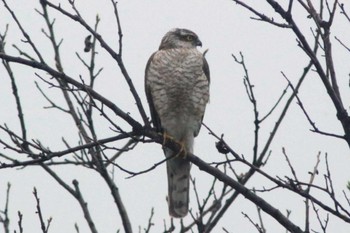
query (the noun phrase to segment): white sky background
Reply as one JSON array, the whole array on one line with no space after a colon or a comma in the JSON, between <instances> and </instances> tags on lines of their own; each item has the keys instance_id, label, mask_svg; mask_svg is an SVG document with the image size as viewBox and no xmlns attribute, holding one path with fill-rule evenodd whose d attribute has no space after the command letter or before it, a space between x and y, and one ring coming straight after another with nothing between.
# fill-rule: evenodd
<instances>
[{"instance_id":1,"label":"white sky background","mask_svg":"<svg viewBox=\"0 0 350 233\"><path fill-rule=\"evenodd\" d=\"M218 134L224 133L226 140L235 151L250 159L253 147L253 111L244 89L242 67L235 63L231 55L243 52L258 103L260 116L264 116L279 97L287 84L280 72L284 72L295 85L308 60L297 44L292 31L249 19L251 13L231 1L192 0L168 1L155 0L149 1L121 0L118 5L123 31L123 57L125 65L148 112L144 90L144 68L149 57L158 47L162 36L170 29L178 26L196 31L203 43L202 51L209 47L207 58L211 71L211 99L203 121ZM324 163L324 154L328 153L330 166L338 195L342 198L342 192L350 178L348 166L350 162L349 149L345 141L318 135L309 131L310 125L295 102L291 107L272 145L272 155L267 165L263 169L273 175L285 176L290 174L281 150L284 146L300 178L307 181L315 163L318 151L322 151L320 172L315 181L323 185ZM38 219L35 213L35 201L32 193L34 185L38 189L44 217L53 216L50 232L75 232L73 223L78 222L81 232L89 232L78 203L47 174L40 167L20 170L10 169L0 170L0 207L4 205L6 184L11 181L10 209L12 232L16 226L18 209L24 214L24 232L36 232L40 231ZM12 63L22 101L29 138L38 139L53 150L63 150L62 136L75 146L78 139L73 121L64 114L54 109L42 109L48 104L35 87L34 80L38 81L43 89L59 103L64 103L59 90L49 88L34 75L34 71ZM155 206L154 233L163 230L163 218L168 220L166 198L167 189L165 165L148 173L131 179L124 179L128 175L116 169L115 178L135 232L138 232L138 225L146 226L151 208ZM115 232L117 228L122 228L116 209L107 187L97 173L76 167L68 166L54 169L69 183L77 178L100 233ZM310 73L300 90L300 96L307 110L320 129L332 133L342 134L342 128L335 115L335 111L318 76ZM98 46L97 67L105 67L97 80L96 90L114 102L124 111L129 111L134 118L141 119L125 81L116 63ZM88 34L76 23L50 11L51 18L56 18L55 29L57 39L63 38L61 53L65 72L74 77L87 76L87 72L75 54L76 50L87 60L90 55L83 53L83 41ZM34 8L41 9L37 0L25 1L13 0L8 2L50 64L54 64L50 43L41 32L41 27L46 27ZM110 1L76 0L77 7L87 22L93 25L97 13L101 17L99 32L113 48L118 49L117 29ZM256 207L240 196L213 232L222 232L222 226L232 232L256 232L255 228L241 215L242 210L257 221ZM161 146L151 144L140 144L136 149L123 155L119 162L123 167L135 171L146 169L163 158ZM284 213L287 208L292 210L291 219L303 229L304 209L303 200L282 190L259 194ZM19 125L10 83L4 68L0 66L0 103L2 107L0 122L19 132ZM349 106L349 67L350 54L343 49L339 43L333 41L334 56L340 89L345 106ZM203 127L196 141L195 153L207 162L223 160L214 147L215 141ZM18 55L11 45L15 43L29 53L28 46L19 42L22 38L10 16L1 4L0 11L0 31L4 31L6 23L10 24L6 49L8 53ZM350 26L341 14L336 14L332 36L338 36L345 44L350 45ZM203 198L211 181L210 177L193 166L192 173L195 177ZM280 107L261 127L261 147L270 132L280 112ZM310 19L296 6L296 21L302 23L302 31L311 39ZM103 138L114 135L106 122L96 114L96 123L99 136ZM331 217L329 232L348 233L350 226ZM281 226L264 214L265 226L269 232L282 232ZM271 183L257 176L249 181L248 187L271 187ZM263 2L250 1L261 12L280 20ZM195 208L195 198L191 192L191 207ZM238 172L245 172L248 168L237 166ZM13 154L8 150L0 149L0 153ZM290 96L290 90L285 98ZM63 7L69 6L64 2Z\"/></svg>"}]
</instances>

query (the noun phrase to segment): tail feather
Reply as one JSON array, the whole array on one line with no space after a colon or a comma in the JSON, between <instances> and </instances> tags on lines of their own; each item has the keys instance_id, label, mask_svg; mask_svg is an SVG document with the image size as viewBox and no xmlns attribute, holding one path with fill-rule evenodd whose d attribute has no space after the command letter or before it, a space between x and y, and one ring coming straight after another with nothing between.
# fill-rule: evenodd
<instances>
[{"instance_id":1,"label":"tail feather","mask_svg":"<svg viewBox=\"0 0 350 233\"><path fill-rule=\"evenodd\" d=\"M168 190L168 194L169 214L174 217L180 218L186 216L188 212L189 206L189 188L190 170L191 166L190 162L182 158L178 157L175 157L167 161ZM165 152L166 157L172 156L174 152L166 147Z\"/></svg>"}]
</instances>

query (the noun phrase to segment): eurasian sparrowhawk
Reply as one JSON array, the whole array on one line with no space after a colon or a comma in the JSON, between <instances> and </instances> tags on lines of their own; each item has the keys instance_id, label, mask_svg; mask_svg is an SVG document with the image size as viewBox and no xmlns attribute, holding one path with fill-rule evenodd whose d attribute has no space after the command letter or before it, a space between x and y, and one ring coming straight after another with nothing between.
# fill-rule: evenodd
<instances>
[{"instance_id":1,"label":"eurasian sparrowhawk","mask_svg":"<svg viewBox=\"0 0 350 233\"><path fill-rule=\"evenodd\" d=\"M150 58L147 64L145 72L145 88L153 123L157 130L167 136L171 137L183 146L183 155L175 155L175 152L168 148L164 148L164 153L167 158L174 157L167 161L168 191L168 196L169 212L172 217L183 217L188 213L189 203L189 196L190 162L183 158L188 153L193 153L193 147L194 139L198 134L200 129L206 106L209 100L209 69L208 64L203 54L197 50L196 46L201 46L202 44L197 35L193 32L189 30L176 28L166 33L162 40L158 50Z\"/></svg>"}]
</instances>

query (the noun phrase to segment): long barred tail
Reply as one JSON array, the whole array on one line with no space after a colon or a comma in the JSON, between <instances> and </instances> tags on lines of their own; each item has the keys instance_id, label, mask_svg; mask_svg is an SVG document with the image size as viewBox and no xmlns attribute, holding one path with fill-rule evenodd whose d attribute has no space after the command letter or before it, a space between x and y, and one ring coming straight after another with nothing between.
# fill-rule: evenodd
<instances>
[{"instance_id":1,"label":"long barred tail","mask_svg":"<svg viewBox=\"0 0 350 233\"><path fill-rule=\"evenodd\" d=\"M174 217L181 218L187 215L189 207L189 188L190 170L191 166L190 162L180 157L175 157L167 161L167 166L168 188L168 196L169 214ZM164 149L166 157L173 156L174 152L167 148Z\"/></svg>"}]
</instances>

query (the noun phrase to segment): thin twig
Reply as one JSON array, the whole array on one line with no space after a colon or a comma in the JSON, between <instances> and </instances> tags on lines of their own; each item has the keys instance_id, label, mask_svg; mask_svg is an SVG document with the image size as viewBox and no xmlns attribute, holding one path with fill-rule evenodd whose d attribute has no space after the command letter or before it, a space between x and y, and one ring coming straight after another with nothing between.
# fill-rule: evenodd
<instances>
[{"instance_id":1,"label":"thin twig","mask_svg":"<svg viewBox=\"0 0 350 233\"><path fill-rule=\"evenodd\" d=\"M57 157L61 157L68 154L83 150L83 149L87 149L103 144L127 138L129 137L129 135L133 135L133 133L128 134L128 135L122 134L112 137L85 144L70 148L62 151L56 152L47 151L41 150L41 152L45 153L45 155L41 154L31 154L35 156L32 157L38 157L35 159L24 161L17 161L17 160L11 164L0 164L0 169L2 168L6 168L24 166L39 164Z\"/></svg>"},{"instance_id":2,"label":"thin twig","mask_svg":"<svg viewBox=\"0 0 350 233\"><path fill-rule=\"evenodd\" d=\"M122 43L123 33L122 31L120 19L118 10L117 5L118 2L113 0L111 0L111 2L113 6L114 10L114 14L115 16L118 29L119 45L119 51L118 53L121 57L122 55L122 46L123 48Z\"/></svg>"},{"instance_id":3,"label":"thin twig","mask_svg":"<svg viewBox=\"0 0 350 233\"><path fill-rule=\"evenodd\" d=\"M333 133L329 133L319 130L315 123L316 122L313 122L311 118L307 112L303 104L298 95L296 90L292 84L283 72L281 72L283 76L287 81L289 84L289 85L295 94L295 96L297 100L297 102L303 112L310 124L313 128L314 129L310 131L312 131L326 136L337 137L335 138L345 139L345 136L334 134Z\"/></svg>"},{"instance_id":4,"label":"thin twig","mask_svg":"<svg viewBox=\"0 0 350 233\"><path fill-rule=\"evenodd\" d=\"M244 71L244 85L249 99L253 106L254 120L254 135L253 156L253 163L254 165L257 161L258 154L259 136L259 132L260 126L259 113L257 105L257 101L255 97L254 90L253 92L254 85L252 85L249 76L247 67L245 63L243 54L240 51L240 58L239 60L236 56L232 55L236 63L240 64L242 67Z\"/></svg>"},{"instance_id":5,"label":"thin twig","mask_svg":"<svg viewBox=\"0 0 350 233\"><path fill-rule=\"evenodd\" d=\"M152 207L150 216L148 220L148 223L147 228L144 229L144 233L151 233L151 227L155 225L154 224L152 221L154 214L154 208Z\"/></svg>"},{"instance_id":6,"label":"thin twig","mask_svg":"<svg viewBox=\"0 0 350 233\"><path fill-rule=\"evenodd\" d=\"M27 135L25 122L24 117L23 110L20 98L20 95L18 90L17 85L13 71L8 61L3 59L2 58L2 62L6 70L11 82L12 92L13 95L15 99L17 110L18 119L19 121L22 134L22 138L25 143L26 140L27 142ZM5 47L4 49L5 43L5 39L7 31L7 28L5 32L2 36L0 33L0 37L1 45L0 52L5 53ZM23 145L22 146L26 148L27 146L24 142ZM6 3L5 1L5 6L7 6Z\"/></svg>"},{"instance_id":7,"label":"thin twig","mask_svg":"<svg viewBox=\"0 0 350 233\"><path fill-rule=\"evenodd\" d=\"M350 18L346 11L345 12L344 4L342 3L338 3L339 8L340 6L341 12L340 13L344 15L349 22L350 22Z\"/></svg>"},{"instance_id":8,"label":"thin twig","mask_svg":"<svg viewBox=\"0 0 350 233\"><path fill-rule=\"evenodd\" d=\"M6 197L4 210L1 210L0 213L0 224L1 222L4 228L4 233L10 233L10 227L9 229L10 220L8 210L9 212L9 204L10 192L11 184L9 183L7 183Z\"/></svg>"},{"instance_id":9,"label":"thin twig","mask_svg":"<svg viewBox=\"0 0 350 233\"><path fill-rule=\"evenodd\" d=\"M132 126L133 128L138 129L142 128L141 124L132 118L130 115L123 111L116 105L111 101L106 98L89 87L75 80L74 78L70 77L64 73L59 72L55 70L48 65L25 59L8 55L6 54L0 53L0 58L13 62L21 64L42 70L47 72L54 77L59 78L81 90L88 93L96 99L102 102L106 106L110 108L116 115L122 118Z\"/></svg>"},{"instance_id":10,"label":"thin twig","mask_svg":"<svg viewBox=\"0 0 350 233\"><path fill-rule=\"evenodd\" d=\"M85 20L78 15L74 15L66 11L59 6L56 5L46 0L41 0L48 6L56 10L61 13L65 16L79 23L95 37L100 43L103 48L116 60L123 75L125 79L129 86L131 92L136 102L136 104L141 115L143 120L144 125L149 125L149 122L147 116L145 112L139 96L129 75L123 62L121 55L115 52L104 40L101 35L95 32L85 21Z\"/></svg>"},{"instance_id":11,"label":"thin twig","mask_svg":"<svg viewBox=\"0 0 350 233\"><path fill-rule=\"evenodd\" d=\"M264 229L260 226L259 225L259 224L254 222L246 213L242 212L240 213L246 218L247 218L250 223L256 228L259 233L265 233L265 229Z\"/></svg>"},{"instance_id":12,"label":"thin twig","mask_svg":"<svg viewBox=\"0 0 350 233\"><path fill-rule=\"evenodd\" d=\"M350 47L346 46L336 35L335 38L349 53L350 51Z\"/></svg>"},{"instance_id":13,"label":"thin twig","mask_svg":"<svg viewBox=\"0 0 350 233\"><path fill-rule=\"evenodd\" d=\"M36 208L40 223L41 229L43 233L48 233L48 231L52 220L51 216L47 221L47 224L45 224L43 217L41 208L40 204L40 200L38 196L36 188L34 186L34 190L33 192L36 202L37 203Z\"/></svg>"},{"instance_id":14,"label":"thin twig","mask_svg":"<svg viewBox=\"0 0 350 233\"><path fill-rule=\"evenodd\" d=\"M2 0L2 3L3 1L5 7L11 15L14 20L16 23L21 32L25 38L26 40L25 42L30 44L35 53L38 57L40 62L43 63L44 63L44 59L42 58L41 54L35 45L35 44L31 39L29 35L23 27L19 21L16 15L15 14L8 5L6 1L7 0Z\"/></svg>"},{"instance_id":15,"label":"thin twig","mask_svg":"<svg viewBox=\"0 0 350 233\"><path fill-rule=\"evenodd\" d=\"M320 153L321 155L320 151L317 156L317 160L313 170L310 174L309 184L307 187L306 192L309 193L310 193L311 188L315 178L318 173L318 168L320 161ZM310 208L309 203L310 203L309 199L305 199L305 231L308 232L310 231Z\"/></svg>"},{"instance_id":16,"label":"thin twig","mask_svg":"<svg viewBox=\"0 0 350 233\"><path fill-rule=\"evenodd\" d=\"M16 212L18 213L18 221L19 233L23 233L23 226L22 225L23 215L20 211Z\"/></svg>"}]
</instances>

